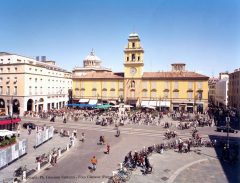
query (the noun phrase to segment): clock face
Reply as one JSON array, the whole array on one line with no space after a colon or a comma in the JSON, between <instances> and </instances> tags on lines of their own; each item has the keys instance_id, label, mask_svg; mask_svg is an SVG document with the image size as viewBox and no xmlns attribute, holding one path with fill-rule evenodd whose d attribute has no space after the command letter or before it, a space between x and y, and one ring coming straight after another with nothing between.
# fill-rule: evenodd
<instances>
[{"instance_id":1,"label":"clock face","mask_svg":"<svg viewBox=\"0 0 240 183\"><path fill-rule=\"evenodd\" d=\"M136 74L137 70L137 69L132 67L131 69L130 67L130 74L132 75Z\"/></svg>"}]
</instances>

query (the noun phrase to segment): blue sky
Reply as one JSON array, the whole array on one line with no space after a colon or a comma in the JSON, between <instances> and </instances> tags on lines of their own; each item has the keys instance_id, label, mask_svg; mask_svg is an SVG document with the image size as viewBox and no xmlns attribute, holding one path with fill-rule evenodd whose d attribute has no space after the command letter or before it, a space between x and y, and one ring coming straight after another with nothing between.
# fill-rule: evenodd
<instances>
[{"instance_id":1,"label":"blue sky","mask_svg":"<svg viewBox=\"0 0 240 183\"><path fill-rule=\"evenodd\" d=\"M235 69L240 67L240 0L118 0L4 0L0 0L0 51L6 51L32 57L46 55L49 59L57 61L58 65L66 69L71 70L75 65L82 66L83 60L93 48L97 56L101 58L105 67L110 67L115 71L123 71L123 50L127 43L128 35L132 32L137 32L141 39L142 46L145 50L144 61L145 62L144 71L166 71L171 69L170 64L176 62L183 62L187 64L187 69L205 74L211 76L227 70L231 72Z\"/></svg>"}]
</instances>

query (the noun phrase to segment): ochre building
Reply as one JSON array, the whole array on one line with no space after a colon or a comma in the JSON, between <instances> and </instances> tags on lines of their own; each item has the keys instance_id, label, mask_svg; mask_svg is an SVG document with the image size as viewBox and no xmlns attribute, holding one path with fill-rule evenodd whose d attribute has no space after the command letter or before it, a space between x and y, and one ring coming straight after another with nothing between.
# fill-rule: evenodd
<instances>
[{"instance_id":1,"label":"ochre building","mask_svg":"<svg viewBox=\"0 0 240 183\"><path fill-rule=\"evenodd\" d=\"M165 72L144 72L144 50L141 45L140 39L137 33L133 33L129 35L127 47L124 50L124 72L113 72L108 68L101 67L101 61L92 50L91 54L84 59L84 67L75 67L73 70L73 97L76 102L94 104L98 102L106 102L115 104L121 102L135 106L153 107L162 109L175 110L198 111L202 112L208 107L208 76L185 70L185 63L178 63L172 64L172 70Z\"/></svg>"}]
</instances>

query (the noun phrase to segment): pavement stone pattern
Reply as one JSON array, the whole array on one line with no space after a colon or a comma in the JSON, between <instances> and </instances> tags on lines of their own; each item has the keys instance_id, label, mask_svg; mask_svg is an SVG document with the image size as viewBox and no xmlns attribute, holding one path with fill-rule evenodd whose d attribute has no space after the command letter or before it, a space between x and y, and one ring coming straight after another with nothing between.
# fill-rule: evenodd
<instances>
[{"instance_id":1,"label":"pavement stone pattern","mask_svg":"<svg viewBox=\"0 0 240 183\"><path fill-rule=\"evenodd\" d=\"M76 128L77 128L79 136L81 132L87 132L86 134L87 138L85 143L77 143L77 146L72 150L58 162L57 166L51 168L40 172L36 177L45 176L68 176L75 175L78 177L57 179L51 178L43 180L28 180L27 182L39 183L46 182L62 182L64 183L69 182L74 183L83 182L90 183L101 182L107 182L106 178L102 177L103 175L110 176L112 175L112 171L116 169L119 162L122 162L125 155L131 150L139 150L143 148L143 146L147 146L163 142L162 138L165 130L162 125L158 126L152 125L138 125L128 124L121 128L121 134L120 138L115 138L114 135L116 132L114 129L114 125L103 127L95 124L95 121L85 120L87 119L76 121L70 120L65 124L63 124L61 119L56 120L56 122L49 122L49 119L45 120L38 118L24 118L23 121L30 121L36 124L42 125L46 123L57 127L57 129L63 128L63 129L67 128L71 131ZM143 176L139 168L134 172L132 177L129 182L144 182L185 183L189 179L191 183L197 180L188 174L193 172L201 172L201 174L195 173L197 177L203 178L202 174L208 176L210 170L215 169L220 180L224 180L224 173L221 169L221 165L217 163L216 154L214 148L200 148L194 150L198 150L203 154L198 154L194 152L180 154L171 150L166 151L162 154L153 154L150 158L150 163L152 163L154 168L153 173ZM21 161L23 166L27 162L35 162L35 157L53 148L54 147L59 147L62 143L64 147L69 142L69 138L61 138L57 133L53 139L38 148L34 156L29 158L30 153L26 156L12 164L18 169L19 165L14 165L20 161ZM108 156L104 154L105 146L100 147L96 145L97 140L101 134L105 135L111 144L111 152ZM99 162L96 172L90 173L87 167L89 164L89 158L93 155L97 155ZM161 120L161 124L167 121L173 124L170 130L175 129L177 121L174 121L166 116ZM179 131L180 135L187 138L190 134L192 129ZM27 132L20 135L31 138L29 147L33 146L35 139L28 136ZM205 127L201 128L198 128L200 132L206 130L214 130L210 127ZM209 178L210 183L216 182L216 179L213 178L211 173L211 179ZM4 173L2 169L0 172L0 183ZM210 161L214 166L208 166ZM193 162L202 161L199 163L193 164ZM36 163L32 165L36 168ZM203 134L207 136L208 132ZM200 179L205 181L207 179ZM11 173L12 176L14 170ZM183 170L182 168L186 166Z\"/></svg>"},{"instance_id":2,"label":"pavement stone pattern","mask_svg":"<svg viewBox=\"0 0 240 183\"><path fill-rule=\"evenodd\" d=\"M27 154L9 165L1 170L0 171L0 183L5 181L6 182L13 182L11 181L13 178L14 170L22 166L26 165L28 170L35 169L36 169L37 165L36 161L36 157L43 154L44 153L48 153L54 148L56 149L60 147L61 148L66 148L66 147L70 140L66 137L62 137L61 138L59 134L54 134L53 138L49 140L37 148L35 149L33 148L35 144L35 135L36 131L32 129L32 132L29 136L26 129L22 128L20 132L21 136L17 138L20 139L27 139L28 141L28 145Z\"/></svg>"},{"instance_id":3,"label":"pavement stone pattern","mask_svg":"<svg viewBox=\"0 0 240 183\"><path fill-rule=\"evenodd\" d=\"M179 153L172 150L164 151L164 154L154 154L148 158L153 167L153 171L152 174L142 175L141 169L139 168L135 171L134 171L129 183L157 183L155 182L162 183L200 183L204 182L211 183L224 183L228 182L228 181L220 163L216 156L214 148L201 148L197 149L195 148L189 153ZM199 153L195 152L201 152ZM177 174L174 173L177 172Z\"/></svg>"}]
</instances>

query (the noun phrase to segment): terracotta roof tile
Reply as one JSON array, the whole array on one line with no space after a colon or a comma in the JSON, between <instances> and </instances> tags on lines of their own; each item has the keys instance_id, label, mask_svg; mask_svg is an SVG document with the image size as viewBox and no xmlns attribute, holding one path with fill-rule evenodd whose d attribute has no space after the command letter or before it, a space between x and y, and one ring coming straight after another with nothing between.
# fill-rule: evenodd
<instances>
[{"instance_id":1,"label":"terracotta roof tile","mask_svg":"<svg viewBox=\"0 0 240 183\"><path fill-rule=\"evenodd\" d=\"M143 79L148 79L152 78L161 79L204 79L208 80L209 78L209 77L198 73L185 71L183 72L144 72L143 75Z\"/></svg>"},{"instance_id":2,"label":"terracotta roof tile","mask_svg":"<svg viewBox=\"0 0 240 183\"><path fill-rule=\"evenodd\" d=\"M120 73L106 72L93 72L89 73L86 73L88 74L79 77L77 78L90 79L99 79L103 78L108 79L123 79L124 77L124 73Z\"/></svg>"}]
</instances>

